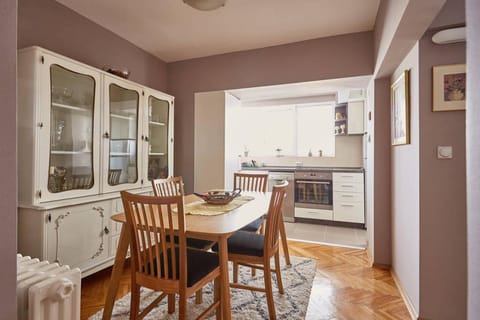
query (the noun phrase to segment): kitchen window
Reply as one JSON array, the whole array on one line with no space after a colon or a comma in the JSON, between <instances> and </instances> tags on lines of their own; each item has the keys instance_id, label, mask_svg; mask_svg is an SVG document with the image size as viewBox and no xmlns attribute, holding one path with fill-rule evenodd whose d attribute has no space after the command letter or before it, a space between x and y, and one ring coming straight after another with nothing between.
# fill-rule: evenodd
<instances>
[{"instance_id":1,"label":"kitchen window","mask_svg":"<svg viewBox=\"0 0 480 320\"><path fill-rule=\"evenodd\" d=\"M321 149L321 155L332 157L335 155L335 142L333 117L334 109L334 103L323 103L320 104L255 107L244 107L242 111L242 119L246 126L242 136L243 144L251 156L301 156L305 157L310 156L319 156Z\"/></svg>"}]
</instances>

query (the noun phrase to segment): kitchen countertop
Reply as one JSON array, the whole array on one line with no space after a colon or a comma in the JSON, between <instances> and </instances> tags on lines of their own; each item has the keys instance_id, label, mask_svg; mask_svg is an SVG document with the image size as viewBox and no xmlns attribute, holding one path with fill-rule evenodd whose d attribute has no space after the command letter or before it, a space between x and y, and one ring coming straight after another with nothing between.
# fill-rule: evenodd
<instances>
[{"instance_id":1,"label":"kitchen countertop","mask_svg":"<svg viewBox=\"0 0 480 320\"><path fill-rule=\"evenodd\" d=\"M259 167L242 167L241 170L267 171L272 172L285 172L306 171L320 171L343 172L364 172L364 169L361 167L322 167L294 166L263 166Z\"/></svg>"}]
</instances>

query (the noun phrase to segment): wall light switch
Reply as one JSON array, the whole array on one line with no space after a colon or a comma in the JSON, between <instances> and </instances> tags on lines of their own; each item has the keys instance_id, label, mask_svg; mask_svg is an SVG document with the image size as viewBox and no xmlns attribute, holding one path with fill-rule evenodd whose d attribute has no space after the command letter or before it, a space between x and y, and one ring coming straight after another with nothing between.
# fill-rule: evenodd
<instances>
[{"instance_id":1,"label":"wall light switch","mask_svg":"<svg viewBox=\"0 0 480 320\"><path fill-rule=\"evenodd\" d=\"M453 147L451 146L437 146L437 159L452 159L453 157Z\"/></svg>"}]
</instances>

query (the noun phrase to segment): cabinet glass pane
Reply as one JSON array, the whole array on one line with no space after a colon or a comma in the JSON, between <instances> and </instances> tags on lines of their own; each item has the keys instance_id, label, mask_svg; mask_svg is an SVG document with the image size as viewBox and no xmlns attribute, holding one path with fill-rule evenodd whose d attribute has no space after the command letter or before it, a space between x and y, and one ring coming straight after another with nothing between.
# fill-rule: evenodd
<instances>
[{"instance_id":1,"label":"cabinet glass pane","mask_svg":"<svg viewBox=\"0 0 480 320\"><path fill-rule=\"evenodd\" d=\"M169 115L169 105L168 101L158 99L150 95L148 99L149 113L149 145L148 168L148 179L150 180L160 178L167 178L169 170L168 165L168 143L169 121L168 123Z\"/></svg>"},{"instance_id":2,"label":"cabinet glass pane","mask_svg":"<svg viewBox=\"0 0 480 320\"><path fill-rule=\"evenodd\" d=\"M92 151L94 111L95 81L93 77L72 71L54 64L50 67L51 93L50 140L49 174L48 191L56 193L74 189L90 189L94 186L93 169L93 155Z\"/></svg>"},{"instance_id":3,"label":"cabinet glass pane","mask_svg":"<svg viewBox=\"0 0 480 320\"><path fill-rule=\"evenodd\" d=\"M138 117L139 95L137 91L123 88L115 84L110 84L109 88L110 124L110 138L109 165L108 184L112 186L120 184L137 182L138 178L138 158L137 143Z\"/></svg>"}]
</instances>

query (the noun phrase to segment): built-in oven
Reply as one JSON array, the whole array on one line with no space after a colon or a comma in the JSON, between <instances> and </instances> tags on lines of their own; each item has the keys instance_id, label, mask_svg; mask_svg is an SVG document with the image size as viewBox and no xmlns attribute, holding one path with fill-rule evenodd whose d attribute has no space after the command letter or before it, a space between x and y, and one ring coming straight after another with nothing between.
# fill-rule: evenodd
<instances>
[{"instance_id":1,"label":"built-in oven","mask_svg":"<svg viewBox=\"0 0 480 320\"><path fill-rule=\"evenodd\" d=\"M295 174L295 217L302 218L332 220L333 218L333 196L332 173L328 171L297 171Z\"/></svg>"}]
</instances>

